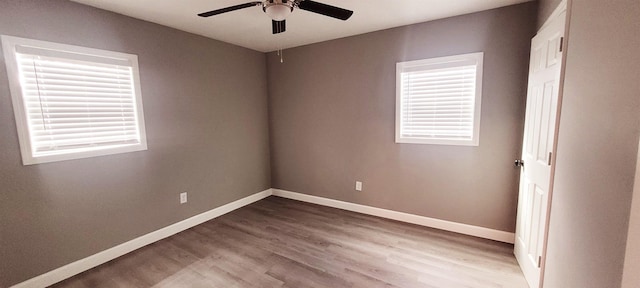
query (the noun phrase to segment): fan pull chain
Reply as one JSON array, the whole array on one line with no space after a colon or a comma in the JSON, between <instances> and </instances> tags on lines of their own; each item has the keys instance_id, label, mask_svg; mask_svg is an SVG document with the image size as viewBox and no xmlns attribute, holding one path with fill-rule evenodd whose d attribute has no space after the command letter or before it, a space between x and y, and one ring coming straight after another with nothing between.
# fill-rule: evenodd
<instances>
[{"instance_id":1,"label":"fan pull chain","mask_svg":"<svg viewBox=\"0 0 640 288\"><path fill-rule=\"evenodd\" d=\"M277 51L277 55L281 56L280 57L280 63L281 63L285 62L283 60L283 51L282 49L278 49Z\"/></svg>"}]
</instances>

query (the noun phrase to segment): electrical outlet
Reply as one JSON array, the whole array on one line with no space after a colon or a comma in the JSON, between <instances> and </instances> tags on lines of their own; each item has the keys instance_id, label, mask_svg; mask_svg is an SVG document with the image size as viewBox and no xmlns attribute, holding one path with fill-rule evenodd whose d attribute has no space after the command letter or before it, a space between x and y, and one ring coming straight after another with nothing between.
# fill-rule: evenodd
<instances>
[{"instance_id":1,"label":"electrical outlet","mask_svg":"<svg viewBox=\"0 0 640 288\"><path fill-rule=\"evenodd\" d=\"M184 193L180 193L180 204L188 203L187 202L187 192L182 192Z\"/></svg>"},{"instance_id":2,"label":"electrical outlet","mask_svg":"<svg viewBox=\"0 0 640 288\"><path fill-rule=\"evenodd\" d=\"M362 182L358 181L356 181L355 186L355 190L358 191L362 191Z\"/></svg>"}]
</instances>

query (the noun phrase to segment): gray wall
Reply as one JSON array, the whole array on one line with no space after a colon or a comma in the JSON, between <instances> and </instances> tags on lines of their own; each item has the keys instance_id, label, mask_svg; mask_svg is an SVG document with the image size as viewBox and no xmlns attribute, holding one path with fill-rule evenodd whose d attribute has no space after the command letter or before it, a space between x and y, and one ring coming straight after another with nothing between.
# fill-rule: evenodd
<instances>
[{"instance_id":1,"label":"gray wall","mask_svg":"<svg viewBox=\"0 0 640 288\"><path fill-rule=\"evenodd\" d=\"M513 167L513 160L520 157L530 40L535 32L536 2L519 5L387 30L284 50L284 64L274 52L268 55L269 96L273 187L298 192L511 232L515 230L516 206L518 186L518 170ZM467 53L485 52L480 147L403 144L395 144L395 62ZM363 180L364 192L354 192L355 180Z\"/></svg>"},{"instance_id":2,"label":"gray wall","mask_svg":"<svg viewBox=\"0 0 640 288\"><path fill-rule=\"evenodd\" d=\"M638 52L640 24L640 1L634 0L606 1L596 0L581 0L572 2L568 43L566 72L558 141L556 174L551 212L545 283L545 288L579 287L584 288L620 287L625 251L630 205L632 199L640 122L640 56Z\"/></svg>"},{"instance_id":3,"label":"gray wall","mask_svg":"<svg viewBox=\"0 0 640 288\"><path fill-rule=\"evenodd\" d=\"M563 0L538 0L538 8L537 27L540 28L562 1Z\"/></svg>"},{"instance_id":4,"label":"gray wall","mask_svg":"<svg viewBox=\"0 0 640 288\"><path fill-rule=\"evenodd\" d=\"M140 72L149 151L29 166L22 166L4 62L0 57L0 177L0 287L6 287L200 213L271 187L269 165L266 65L264 54L63 0L2 0L0 4L0 34L5 34L135 54L139 56ZM178 205L178 193L189 191L189 204Z\"/></svg>"}]
</instances>

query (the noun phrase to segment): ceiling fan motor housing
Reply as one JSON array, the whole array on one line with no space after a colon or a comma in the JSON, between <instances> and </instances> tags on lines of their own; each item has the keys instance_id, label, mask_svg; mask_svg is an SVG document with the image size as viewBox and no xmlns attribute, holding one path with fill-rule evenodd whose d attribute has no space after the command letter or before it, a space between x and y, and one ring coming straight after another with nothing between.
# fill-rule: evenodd
<instances>
[{"instance_id":1,"label":"ceiling fan motor housing","mask_svg":"<svg viewBox=\"0 0 640 288\"><path fill-rule=\"evenodd\" d=\"M263 2L263 11L272 19L276 21L281 21L285 19L294 9L295 1L287 0L268 0Z\"/></svg>"},{"instance_id":2,"label":"ceiling fan motor housing","mask_svg":"<svg viewBox=\"0 0 640 288\"><path fill-rule=\"evenodd\" d=\"M272 19L272 26L273 34L278 34L286 31L286 26L285 18L296 8L310 12L323 15L342 20L347 20L352 16L353 11L309 0L265 0L263 1L256 1L235 5L197 14L201 17L208 17L237 10L258 6L262 6L263 11Z\"/></svg>"}]
</instances>

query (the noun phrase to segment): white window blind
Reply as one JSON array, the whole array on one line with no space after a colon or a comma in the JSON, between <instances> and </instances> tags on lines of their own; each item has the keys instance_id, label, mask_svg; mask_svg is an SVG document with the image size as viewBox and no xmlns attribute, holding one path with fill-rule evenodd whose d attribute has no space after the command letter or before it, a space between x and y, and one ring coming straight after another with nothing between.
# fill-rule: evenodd
<instances>
[{"instance_id":1,"label":"white window blind","mask_svg":"<svg viewBox=\"0 0 640 288\"><path fill-rule=\"evenodd\" d=\"M478 145L478 138L481 91L482 53L470 54L448 57L398 63L397 72L396 142L402 143L444 144L461 145Z\"/></svg>"},{"instance_id":2,"label":"white window blind","mask_svg":"<svg viewBox=\"0 0 640 288\"><path fill-rule=\"evenodd\" d=\"M19 97L14 97L14 110L23 112L15 114L18 126L23 125L27 139L21 139L24 163L29 164L143 150L146 149L137 71L137 58L132 55L65 45L11 37L7 39L3 36L3 46L10 46L15 62L15 69L8 69L9 74L18 74L20 90Z\"/></svg>"}]
</instances>

